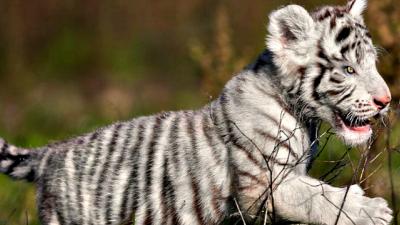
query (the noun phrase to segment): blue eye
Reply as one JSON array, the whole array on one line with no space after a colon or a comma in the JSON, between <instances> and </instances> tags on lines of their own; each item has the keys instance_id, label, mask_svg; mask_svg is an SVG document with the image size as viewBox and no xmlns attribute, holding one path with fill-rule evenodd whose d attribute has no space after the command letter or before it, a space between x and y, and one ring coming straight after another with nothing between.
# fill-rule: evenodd
<instances>
[{"instance_id":1,"label":"blue eye","mask_svg":"<svg viewBox=\"0 0 400 225\"><path fill-rule=\"evenodd\" d=\"M355 74L355 72L354 68L350 66L347 66L343 69L345 69L346 73L351 75Z\"/></svg>"}]
</instances>

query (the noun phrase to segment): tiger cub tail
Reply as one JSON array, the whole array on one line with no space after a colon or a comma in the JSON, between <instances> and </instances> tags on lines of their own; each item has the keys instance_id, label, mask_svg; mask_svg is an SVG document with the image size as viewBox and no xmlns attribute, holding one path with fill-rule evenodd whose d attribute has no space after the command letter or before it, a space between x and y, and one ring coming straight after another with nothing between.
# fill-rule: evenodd
<instances>
[{"instance_id":1,"label":"tiger cub tail","mask_svg":"<svg viewBox=\"0 0 400 225\"><path fill-rule=\"evenodd\" d=\"M30 150L31 149L20 148L10 144L1 138L0 139L0 172L10 176L15 179L24 179L32 182L35 178L35 173L37 162L38 164L36 157L33 157L36 155L36 151Z\"/></svg>"}]
</instances>

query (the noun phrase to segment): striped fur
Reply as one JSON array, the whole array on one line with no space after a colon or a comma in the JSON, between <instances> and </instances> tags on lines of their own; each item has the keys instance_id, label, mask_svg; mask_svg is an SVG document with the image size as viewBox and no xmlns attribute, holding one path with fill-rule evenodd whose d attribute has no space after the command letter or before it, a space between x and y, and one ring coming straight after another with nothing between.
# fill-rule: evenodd
<instances>
[{"instance_id":1,"label":"striped fur","mask_svg":"<svg viewBox=\"0 0 400 225\"><path fill-rule=\"evenodd\" d=\"M18 179L28 179L37 183L39 212L42 223L52 225L65 224L103 225L130 224L133 220L136 225L162 224L167 225L192 225L219 224L223 219L241 212L245 218L253 221L265 219L271 223L285 220L304 223L348 225L390 224L391 212L384 199L365 197L363 191L356 185L350 187L348 194L344 188L337 188L307 176L306 169L318 140L316 127L321 119L330 123L340 137L349 144L361 144L368 140L371 134L353 131L365 126L360 121L386 111L373 104L372 99L375 95L384 94L391 96L385 83L376 70L375 64L376 54L368 32L361 18L361 13L365 6L365 0L351 0L346 7L324 7L310 14L303 7L292 5L279 9L270 15L269 34L267 41L267 50L251 65L232 78L226 85L219 98L199 110L162 113L125 122L119 122L84 135L37 149L24 149L0 142L0 171ZM353 75L345 74L344 66L352 66L358 73ZM350 116L348 126L338 119L343 114ZM373 86L365 80L372 80ZM348 199L342 205L345 195Z\"/></svg>"}]
</instances>

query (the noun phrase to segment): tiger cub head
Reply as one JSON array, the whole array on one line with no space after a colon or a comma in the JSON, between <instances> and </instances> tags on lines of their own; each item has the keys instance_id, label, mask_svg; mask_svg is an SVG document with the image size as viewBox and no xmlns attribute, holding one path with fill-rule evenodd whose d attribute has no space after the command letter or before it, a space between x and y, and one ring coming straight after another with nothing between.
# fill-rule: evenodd
<instances>
[{"instance_id":1,"label":"tiger cub head","mask_svg":"<svg viewBox=\"0 0 400 225\"><path fill-rule=\"evenodd\" d=\"M311 13L307 12L303 7L296 5L290 5L277 10L270 14L268 27L269 35L266 41L267 47L274 55L273 59L278 68L282 84L292 102L297 103L304 108L309 117L317 117L329 123L344 142L350 145L359 145L367 142L372 134L370 123L370 118L385 113L388 109L391 99L391 95L388 86L378 72L376 66L377 52L372 42L370 34L363 21L362 13L366 6L366 0L350 0L346 6L329 6L321 8Z\"/></svg>"}]
</instances>

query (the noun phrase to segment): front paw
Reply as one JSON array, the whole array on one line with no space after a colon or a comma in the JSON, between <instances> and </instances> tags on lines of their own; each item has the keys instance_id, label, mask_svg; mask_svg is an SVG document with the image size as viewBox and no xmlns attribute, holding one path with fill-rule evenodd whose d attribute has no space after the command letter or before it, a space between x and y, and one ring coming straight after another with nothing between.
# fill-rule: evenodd
<instances>
[{"instance_id":1,"label":"front paw","mask_svg":"<svg viewBox=\"0 0 400 225\"><path fill-rule=\"evenodd\" d=\"M389 225L392 219L392 210L388 206L387 202L382 198L371 198L359 195L360 194L351 194L349 191L349 197L346 201L345 207L344 211L341 216L341 222L345 222L342 224L361 225Z\"/></svg>"},{"instance_id":2,"label":"front paw","mask_svg":"<svg viewBox=\"0 0 400 225\"><path fill-rule=\"evenodd\" d=\"M369 225L367 224L381 225L379 224L385 225L389 225L392 220L393 216L392 215L392 211L388 206L388 205L387 201L382 198L378 197L376 198L372 198L364 197L364 202L363 206L360 210L359 212L359 216L363 218L362 221L366 221L359 224L364 224Z\"/></svg>"}]
</instances>

